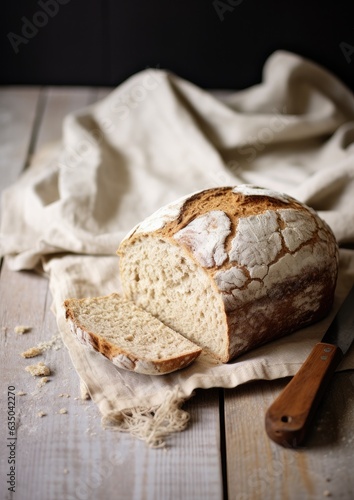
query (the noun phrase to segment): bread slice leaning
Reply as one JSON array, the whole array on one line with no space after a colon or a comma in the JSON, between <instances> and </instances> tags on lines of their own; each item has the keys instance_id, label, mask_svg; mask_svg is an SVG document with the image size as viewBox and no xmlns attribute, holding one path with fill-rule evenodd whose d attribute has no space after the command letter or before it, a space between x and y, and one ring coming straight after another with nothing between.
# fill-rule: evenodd
<instances>
[{"instance_id":1,"label":"bread slice leaning","mask_svg":"<svg viewBox=\"0 0 354 500\"><path fill-rule=\"evenodd\" d=\"M77 299L73 298L65 300L64 305L67 320L73 333L81 343L99 352L112 361L117 367L143 374L152 375L166 374L188 366L198 357L202 349L181 335L165 325L149 313L141 309L132 302L115 293L107 296L92 298Z\"/></svg>"}]
</instances>

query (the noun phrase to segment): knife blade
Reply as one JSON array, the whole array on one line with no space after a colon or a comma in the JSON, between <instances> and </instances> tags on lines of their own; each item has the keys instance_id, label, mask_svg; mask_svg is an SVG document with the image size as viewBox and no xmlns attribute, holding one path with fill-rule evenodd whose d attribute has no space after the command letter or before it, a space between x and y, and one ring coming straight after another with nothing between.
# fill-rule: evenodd
<instances>
[{"instance_id":1,"label":"knife blade","mask_svg":"<svg viewBox=\"0 0 354 500\"><path fill-rule=\"evenodd\" d=\"M300 369L291 380L269 408L265 417L265 425L268 436L275 442L285 447L298 447L304 440L320 401L333 375L336 368L349 349L354 339L354 286L353 286L321 341L316 344Z\"/></svg>"}]
</instances>

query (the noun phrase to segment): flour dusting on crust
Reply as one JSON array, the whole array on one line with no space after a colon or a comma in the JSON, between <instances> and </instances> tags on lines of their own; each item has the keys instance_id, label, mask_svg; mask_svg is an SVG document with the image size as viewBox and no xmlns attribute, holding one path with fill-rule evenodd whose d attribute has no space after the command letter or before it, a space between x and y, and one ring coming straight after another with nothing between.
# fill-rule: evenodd
<instances>
[{"instance_id":1,"label":"flour dusting on crust","mask_svg":"<svg viewBox=\"0 0 354 500\"><path fill-rule=\"evenodd\" d=\"M195 257L202 266L208 268L215 266L221 266L227 258L227 254L224 247L225 241L231 230L231 222L228 216L222 211L211 211L193 220L186 226L174 235L174 239L188 247Z\"/></svg>"},{"instance_id":2,"label":"flour dusting on crust","mask_svg":"<svg viewBox=\"0 0 354 500\"><path fill-rule=\"evenodd\" d=\"M273 198L281 201L285 203L289 203L292 199L292 198L285 194L281 193L268 189L251 185L243 184L245 185L239 185L233 188L233 193L237 194L241 194L247 196L265 196Z\"/></svg>"}]
</instances>

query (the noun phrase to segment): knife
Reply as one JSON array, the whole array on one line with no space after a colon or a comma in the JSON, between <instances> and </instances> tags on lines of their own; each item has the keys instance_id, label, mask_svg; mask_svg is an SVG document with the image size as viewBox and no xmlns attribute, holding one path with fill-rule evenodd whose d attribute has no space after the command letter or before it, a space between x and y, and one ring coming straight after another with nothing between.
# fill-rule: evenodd
<instances>
[{"instance_id":1,"label":"knife","mask_svg":"<svg viewBox=\"0 0 354 500\"><path fill-rule=\"evenodd\" d=\"M275 442L285 447L298 447L303 441L325 390L331 379L336 368L352 344L354 337L354 285L321 341L317 343L300 369L269 408L265 417L265 425L268 436Z\"/></svg>"}]
</instances>

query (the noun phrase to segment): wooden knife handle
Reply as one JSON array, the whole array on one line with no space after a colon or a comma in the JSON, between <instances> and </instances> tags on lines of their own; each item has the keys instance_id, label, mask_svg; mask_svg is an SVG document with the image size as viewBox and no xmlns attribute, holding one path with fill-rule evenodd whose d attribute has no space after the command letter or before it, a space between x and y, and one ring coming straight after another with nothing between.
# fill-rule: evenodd
<instances>
[{"instance_id":1,"label":"wooden knife handle","mask_svg":"<svg viewBox=\"0 0 354 500\"><path fill-rule=\"evenodd\" d=\"M325 389L339 363L343 356L342 351L337 347L331 344L321 343L317 343L300 369L270 407L266 414L265 421L266 431L269 437L275 442L285 447L297 447L302 443Z\"/></svg>"}]
</instances>

